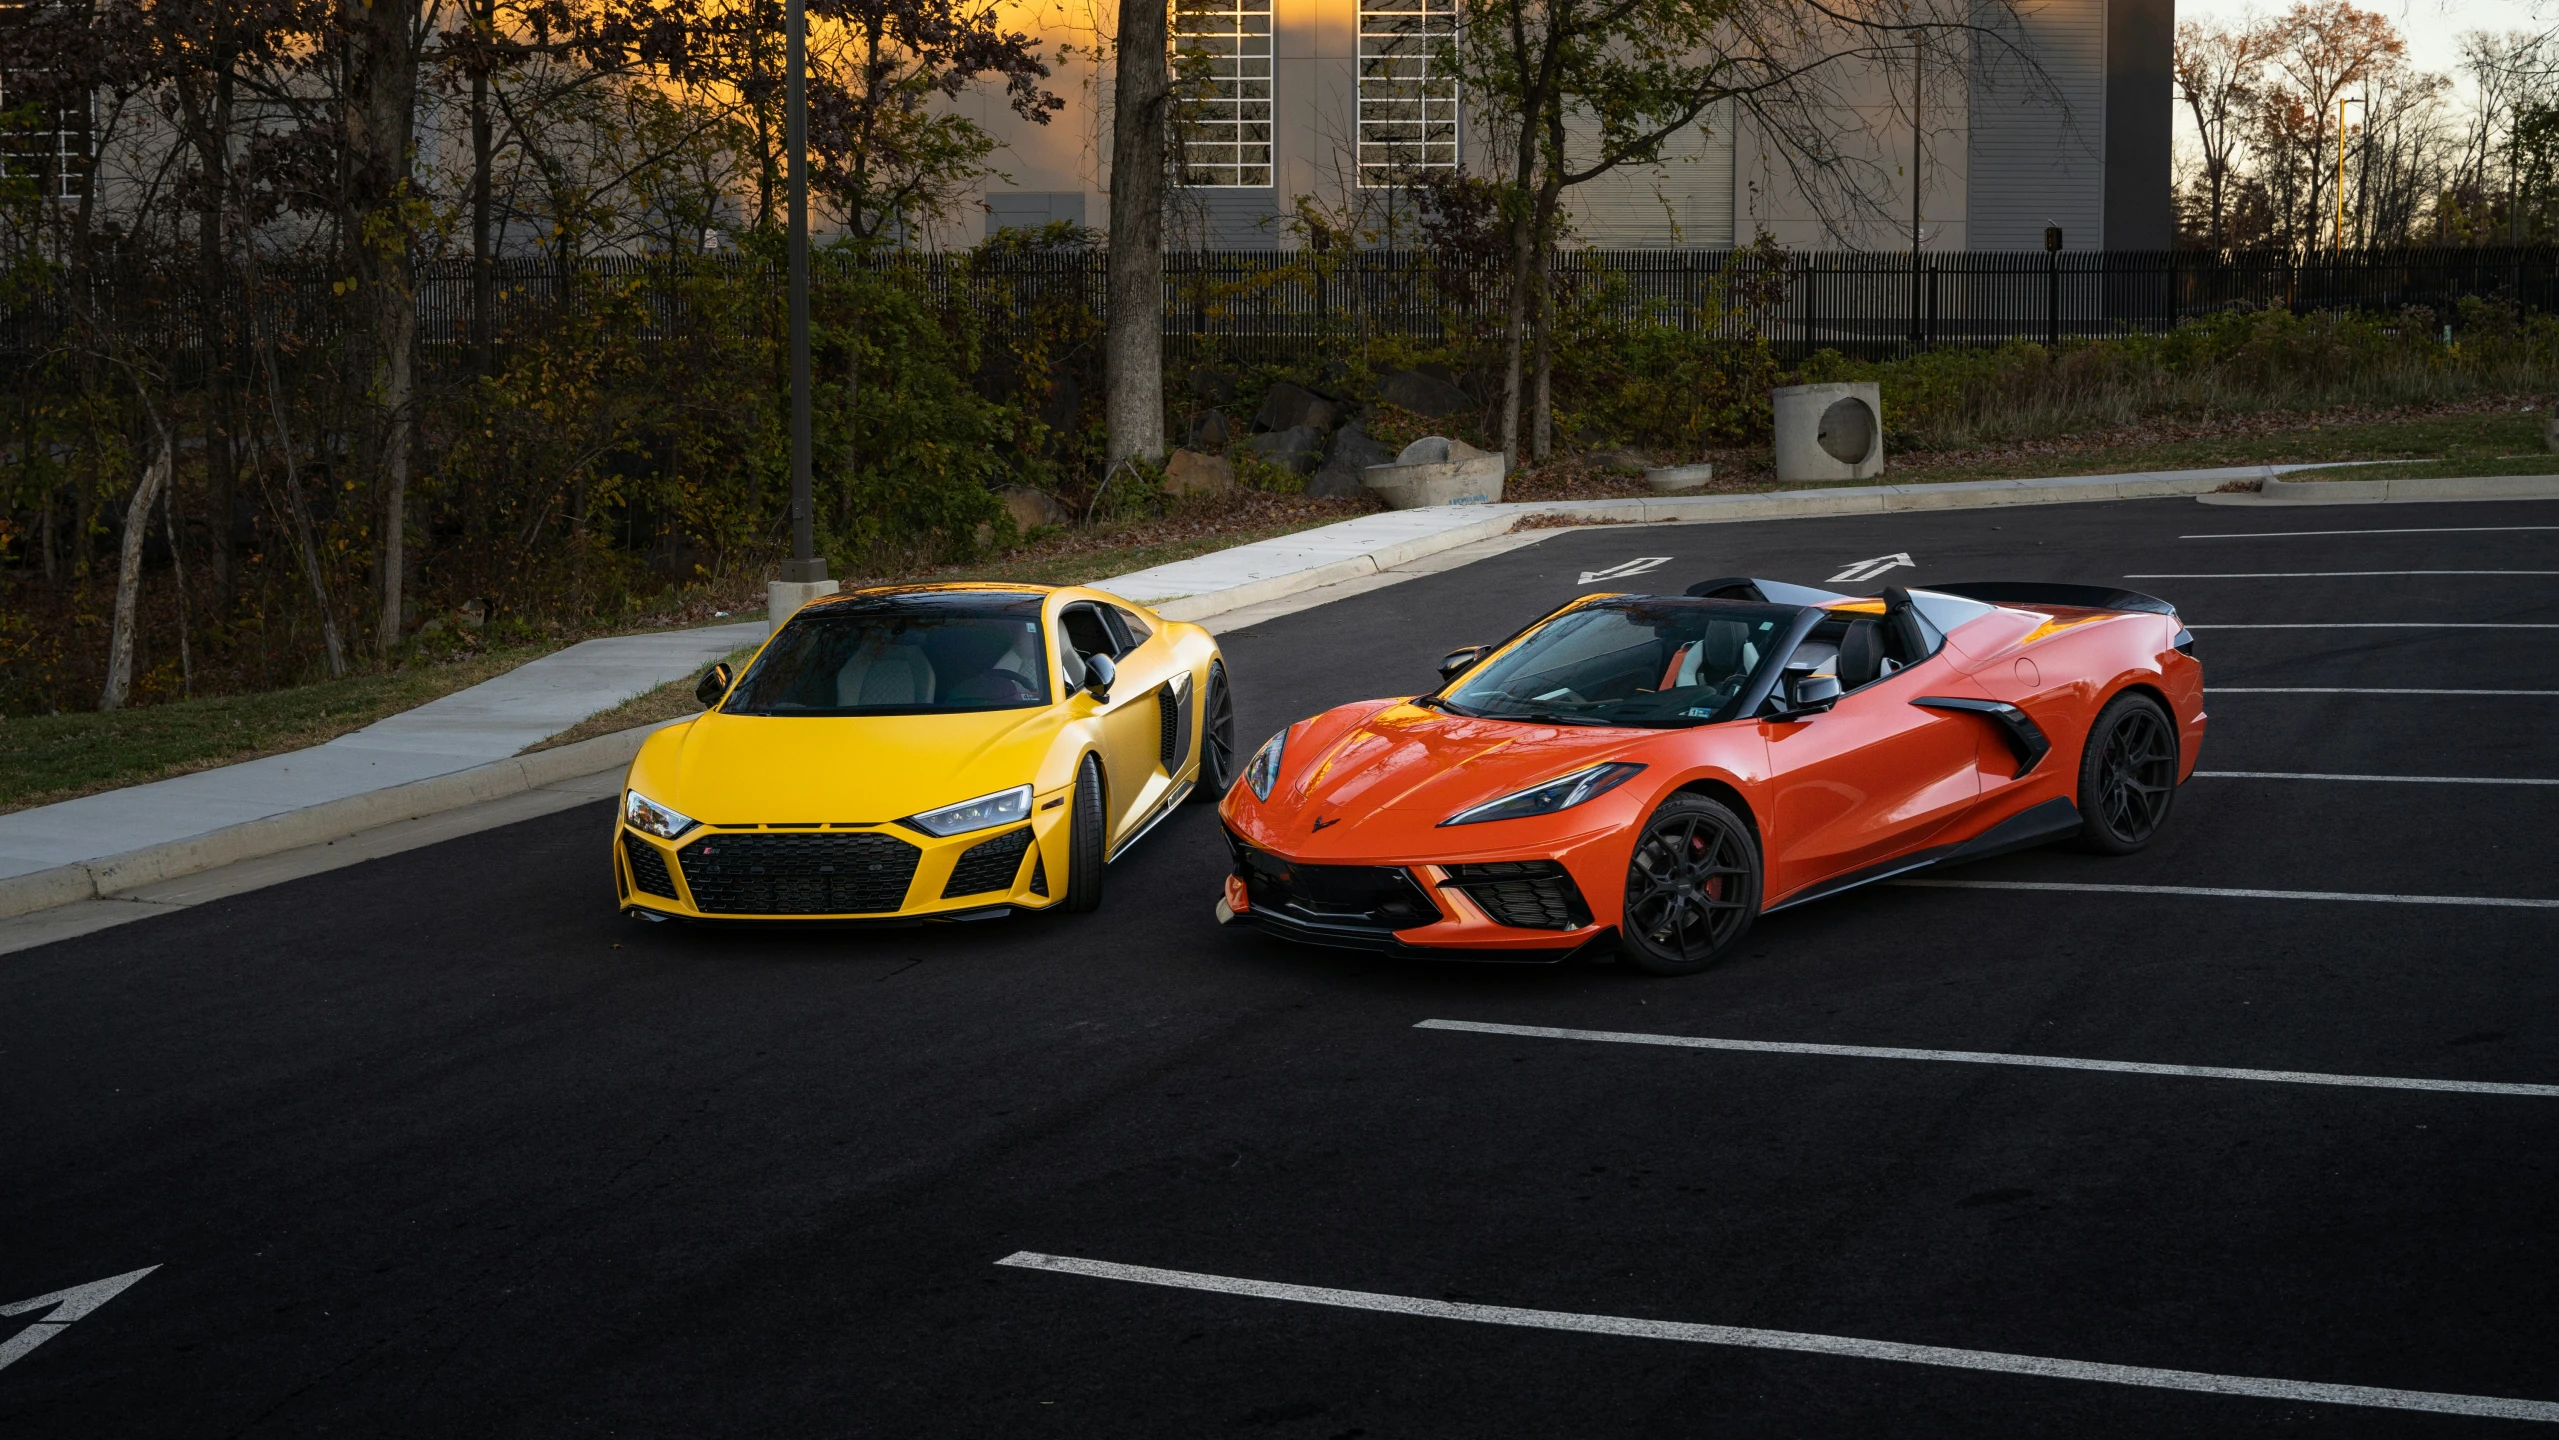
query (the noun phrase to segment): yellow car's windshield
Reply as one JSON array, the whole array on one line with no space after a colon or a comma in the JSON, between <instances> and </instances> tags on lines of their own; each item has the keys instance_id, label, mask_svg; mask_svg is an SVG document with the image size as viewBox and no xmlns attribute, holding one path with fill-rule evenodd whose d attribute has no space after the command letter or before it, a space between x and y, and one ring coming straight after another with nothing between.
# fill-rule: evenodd
<instances>
[{"instance_id":1,"label":"yellow car's windshield","mask_svg":"<svg viewBox=\"0 0 2559 1440\"><path fill-rule=\"evenodd\" d=\"M789 621L735 688L722 710L730 714L835 716L949 713L1026 707L1048 703L1048 683L1037 596L913 594L862 598L810 607Z\"/></svg>"}]
</instances>

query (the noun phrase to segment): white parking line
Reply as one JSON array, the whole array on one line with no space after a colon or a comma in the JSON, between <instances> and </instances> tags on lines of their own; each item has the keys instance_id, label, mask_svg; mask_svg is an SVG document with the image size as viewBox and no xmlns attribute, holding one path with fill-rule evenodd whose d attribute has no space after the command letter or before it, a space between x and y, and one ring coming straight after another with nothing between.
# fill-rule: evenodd
<instances>
[{"instance_id":1,"label":"white parking line","mask_svg":"<svg viewBox=\"0 0 2559 1440\"><path fill-rule=\"evenodd\" d=\"M2197 896L2205 897L2543 909L2559 909L2559 899L2419 895L2352 892L2330 892L2240 888L2012 881L1977 881L1908 879L1882 882L1889 885L1911 888L1955 888L1992 890Z\"/></svg>"},{"instance_id":2,"label":"white parking line","mask_svg":"<svg viewBox=\"0 0 2559 1440\"><path fill-rule=\"evenodd\" d=\"M2181 535L2179 539L2260 538L2292 538L2312 536L2423 534L2458 533L2504 533L2559 530L2559 526L2483 526L2479 527L2439 527L2329 530L2294 532L2233 532Z\"/></svg>"},{"instance_id":3,"label":"white parking line","mask_svg":"<svg viewBox=\"0 0 2559 1440\"><path fill-rule=\"evenodd\" d=\"M1517 1327L1896 1362L1965 1370L2233 1396L2559 1423L2559 1403L2489 1396L2370 1387L2110 1364L1810 1333L1509 1307L1240 1278L1021 1251L994 1262L1002 1266L1234 1296L1407 1316Z\"/></svg>"},{"instance_id":4,"label":"white parking line","mask_svg":"<svg viewBox=\"0 0 2559 1440\"><path fill-rule=\"evenodd\" d=\"M2559 623L2549 622L2318 622L2306 623L2188 624L2189 630L2296 630L2319 629L2469 629L2474 630L2559 629Z\"/></svg>"},{"instance_id":5,"label":"white parking line","mask_svg":"<svg viewBox=\"0 0 2559 1440\"><path fill-rule=\"evenodd\" d=\"M2198 771L2193 772L2194 778L2219 778L2354 782L2534 786L2559 786L2559 779L2540 778L2419 776L2300 772Z\"/></svg>"},{"instance_id":6,"label":"white parking line","mask_svg":"<svg viewBox=\"0 0 2559 1440\"><path fill-rule=\"evenodd\" d=\"M2145 579L2320 578L2403 576L2542 576L2559 575L2559 571L2547 570L2368 570L2343 572L2270 572L2129 574L2124 578Z\"/></svg>"},{"instance_id":7,"label":"white parking line","mask_svg":"<svg viewBox=\"0 0 2559 1440\"><path fill-rule=\"evenodd\" d=\"M1741 1052L2016 1066L2191 1078L2229 1079L2276 1083L2559 1098L2559 1085L2462 1081L2118 1061L2008 1053L1745 1040L1429 1019L1414 1028L1510 1036Z\"/></svg>"},{"instance_id":8,"label":"white parking line","mask_svg":"<svg viewBox=\"0 0 2559 1440\"><path fill-rule=\"evenodd\" d=\"M2205 693L2209 695L2244 694L2331 694L2427 696L2550 697L2559 695L2559 690L2343 687L2244 687L2208 686Z\"/></svg>"}]
</instances>

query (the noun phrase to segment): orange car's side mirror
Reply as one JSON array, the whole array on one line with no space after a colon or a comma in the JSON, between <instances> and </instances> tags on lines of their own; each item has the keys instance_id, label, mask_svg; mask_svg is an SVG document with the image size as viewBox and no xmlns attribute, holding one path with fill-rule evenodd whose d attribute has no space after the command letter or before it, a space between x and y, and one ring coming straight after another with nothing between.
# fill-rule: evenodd
<instances>
[{"instance_id":1,"label":"orange car's side mirror","mask_svg":"<svg viewBox=\"0 0 2559 1440\"><path fill-rule=\"evenodd\" d=\"M1443 685L1452 682L1460 675L1480 661L1493 647L1486 645L1475 645L1452 651L1439 662L1438 673Z\"/></svg>"},{"instance_id":2,"label":"orange car's side mirror","mask_svg":"<svg viewBox=\"0 0 2559 1440\"><path fill-rule=\"evenodd\" d=\"M1826 711L1834 705L1841 694L1840 683L1836 675L1806 675L1794 680L1787 692L1787 715L1792 716L1805 716Z\"/></svg>"}]
</instances>

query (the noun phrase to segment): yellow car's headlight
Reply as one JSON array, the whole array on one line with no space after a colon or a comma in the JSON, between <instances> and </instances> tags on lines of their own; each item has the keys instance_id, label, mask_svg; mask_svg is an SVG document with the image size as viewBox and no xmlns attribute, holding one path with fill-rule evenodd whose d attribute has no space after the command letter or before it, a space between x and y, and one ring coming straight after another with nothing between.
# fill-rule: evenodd
<instances>
[{"instance_id":1,"label":"yellow car's headlight","mask_svg":"<svg viewBox=\"0 0 2559 1440\"><path fill-rule=\"evenodd\" d=\"M1019 821L1031 814L1032 786L1025 784L1004 791L907 817L906 823L935 837L942 838Z\"/></svg>"},{"instance_id":2,"label":"yellow car's headlight","mask_svg":"<svg viewBox=\"0 0 2559 1440\"><path fill-rule=\"evenodd\" d=\"M626 791L624 822L633 828L669 841L675 840L698 824L695 820L671 808L652 801L635 790Z\"/></svg>"}]
</instances>

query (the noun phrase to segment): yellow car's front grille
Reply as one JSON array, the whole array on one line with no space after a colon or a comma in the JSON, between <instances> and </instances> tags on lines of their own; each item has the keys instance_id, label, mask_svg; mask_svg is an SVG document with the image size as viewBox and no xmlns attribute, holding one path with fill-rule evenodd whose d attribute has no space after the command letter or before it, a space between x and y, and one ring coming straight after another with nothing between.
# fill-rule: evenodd
<instances>
[{"instance_id":1,"label":"yellow car's front grille","mask_svg":"<svg viewBox=\"0 0 2559 1440\"><path fill-rule=\"evenodd\" d=\"M945 899L1012 889L1023 856L1031 843L1032 833L1028 827L1022 827L973 845L960 856L942 893Z\"/></svg>"},{"instance_id":2,"label":"yellow car's front grille","mask_svg":"<svg viewBox=\"0 0 2559 1440\"><path fill-rule=\"evenodd\" d=\"M842 833L791 832L746 834L716 833L683 848L677 854L696 909L708 914L861 914L893 912L902 908L921 853L918 848L884 832Z\"/></svg>"},{"instance_id":3,"label":"yellow car's front grille","mask_svg":"<svg viewBox=\"0 0 2559 1440\"><path fill-rule=\"evenodd\" d=\"M676 888L662 854L658 849L635 835L625 833L622 838L633 885L639 892L671 900L678 899Z\"/></svg>"}]
</instances>

